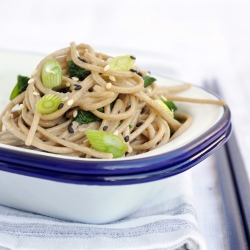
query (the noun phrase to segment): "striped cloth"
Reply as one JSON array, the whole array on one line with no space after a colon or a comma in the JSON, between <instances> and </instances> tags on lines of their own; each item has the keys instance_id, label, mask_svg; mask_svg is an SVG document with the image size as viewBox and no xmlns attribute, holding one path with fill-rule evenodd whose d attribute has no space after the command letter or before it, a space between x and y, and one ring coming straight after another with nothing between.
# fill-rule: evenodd
<instances>
[{"instance_id":1,"label":"striped cloth","mask_svg":"<svg viewBox=\"0 0 250 250\"><path fill-rule=\"evenodd\" d=\"M136 250L143 249L161 249L172 250L176 249L185 250L202 250L206 249L205 243L203 238L199 231L193 197L191 175L188 171L177 176L170 178L168 183L165 188L161 191L146 205L137 212L130 216L122 220L109 224L95 225L69 222L41 215L21 211L3 206L0 206L0 250L26 250L31 249L38 250L53 250L57 249L64 250L73 249L77 250L84 249L92 250L121 249Z\"/></svg>"}]
</instances>

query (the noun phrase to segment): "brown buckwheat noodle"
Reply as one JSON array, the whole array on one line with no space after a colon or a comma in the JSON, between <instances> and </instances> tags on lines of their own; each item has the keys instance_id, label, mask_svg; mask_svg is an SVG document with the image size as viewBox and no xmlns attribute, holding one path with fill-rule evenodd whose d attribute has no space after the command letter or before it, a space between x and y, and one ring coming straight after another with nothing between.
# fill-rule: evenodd
<instances>
[{"instance_id":1,"label":"brown buckwheat noodle","mask_svg":"<svg viewBox=\"0 0 250 250\"><path fill-rule=\"evenodd\" d=\"M192 117L186 114L175 114L174 118L167 113L162 106L155 102L156 99L163 99L224 105L224 101L204 100L182 97L174 95L178 92L188 89L191 85L185 84L169 87L158 87L155 82L144 89L144 81L141 75L145 75L149 73L134 66L132 71L118 71L110 69L104 69L111 57L103 53L96 53L92 47L86 44L77 45L73 41L69 48L59 50L46 57L38 64L36 69L32 74L26 91L19 95L9 103L3 111L0 118L0 143L39 150L57 154L89 158L99 158L108 159L113 157L112 153L100 152L92 149L85 134L86 130L91 129L111 132L123 138L128 145L128 151L124 156L130 156L146 152L163 145L180 135L192 122ZM41 82L41 71L47 59L56 59L63 69L63 80L60 88L69 88L66 93L56 89L48 89ZM40 114L35 110L36 102L43 96L51 93L61 96L64 106L51 114ZM68 75L67 61L72 61L80 67L92 73L82 81ZM78 109L89 111L102 120L98 122L92 122L88 124L81 124L73 120ZM74 84L82 85L80 89L75 89ZM99 111L98 108L103 108L103 112Z\"/></svg>"}]
</instances>

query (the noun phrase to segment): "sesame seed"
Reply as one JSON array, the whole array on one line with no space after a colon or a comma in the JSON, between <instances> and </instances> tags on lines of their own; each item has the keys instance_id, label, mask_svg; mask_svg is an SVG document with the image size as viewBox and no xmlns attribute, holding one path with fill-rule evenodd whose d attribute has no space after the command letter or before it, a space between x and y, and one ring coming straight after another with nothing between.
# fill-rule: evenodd
<instances>
[{"instance_id":1,"label":"sesame seed","mask_svg":"<svg viewBox=\"0 0 250 250\"><path fill-rule=\"evenodd\" d=\"M108 128L108 126L104 126L103 129L103 131L106 131Z\"/></svg>"},{"instance_id":2,"label":"sesame seed","mask_svg":"<svg viewBox=\"0 0 250 250\"><path fill-rule=\"evenodd\" d=\"M77 81L79 81L79 78L75 77L72 77L72 80Z\"/></svg>"},{"instance_id":3,"label":"sesame seed","mask_svg":"<svg viewBox=\"0 0 250 250\"><path fill-rule=\"evenodd\" d=\"M116 78L113 76L109 76L109 79L112 81L116 81Z\"/></svg>"},{"instance_id":4,"label":"sesame seed","mask_svg":"<svg viewBox=\"0 0 250 250\"><path fill-rule=\"evenodd\" d=\"M79 90L83 87L82 86L78 84L74 84L75 87L74 90Z\"/></svg>"},{"instance_id":5,"label":"sesame seed","mask_svg":"<svg viewBox=\"0 0 250 250\"><path fill-rule=\"evenodd\" d=\"M74 100L72 99L70 99L67 103L68 106L71 106L73 104Z\"/></svg>"},{"instance_id":6,"label":"sesame seed","mask_svg":"<svg viewBox=\"0 0 250 250\"><path fill-rule=\"evenodd\" d=\"M58 107L58 110L62 108L64 105L64 103L60 103Z\"/></svg>"},{"instance_id":7,"label":"sesame seed","mask_svg":"<svg viewBox=\"0 0 250 250\"><path fill-rule=\"evenodd\" d=\"M71 122L68 126L68 132L70 133L74 133L74 129L72 128L73 124Z\"/></svg>"},{"instance_id":8,"label":"sesame seed","mask_svg":"<svg viewBox=\"0 0 250 250\"><path fill-rule=\"evenodd\" d=\"M104 71L107 71L110 67L108 64L104 67Z\"/></svg>"},{"instance_id":9,"label":"sesame seed","mask_svg":"<svg viewBox=\"0 0 250 250\"><path fill-rule=\"evenodd\" d=\"M137 73L137 70L133 69L130 69L131 72Z\"/></svg>"},{"instance_id":10,"label":"sesame seed","mask_svg":"<svg viewBox=\"0 0 250 250\"><path fill-rule=\"evenodd\" d=\"M33 94L33 95L37 96L41 95L39 93L34 91Z\"/></svg>"},{"instance_id":11,"label":"sesame seed","mask_svg":"<svg viewBox=\"0 0 250 250\"><path fill-rule=\"evenodd\" d=\"M137 72L138 75L141 76L142 76L142 73L141 72Z\"/></svg>"},{"instance_id":12,"label":"sesame seed","mask_svg":"<svg viewBox=\"0 0 250 250\"><path fill-rule=\"evenodd\" d=\"M134 60L136 60L136 57L132 55L130 55L130 58Z\"/></svg>"},{"instance_id":13,"label":"sesame seed","mask_svg":"<svg viewBox=\"0 0 250 250\"><path fill-rule=\"evenodd\" d=\"M79 57L79 53L76 49L76 53Z\"/></svg>"},{"instance_id":14,"label":"sesame seed","mask_svg":"<svg viewBox=\"0 0 250 250\"><path fill-rule=\"evenodd\" d=\"M20 104L19 107L21 109L23 109L24 105L22 104Z\"/></svg>"},{"instance_id":15,"label":"sesame seed","mask_svg":"<svg viewBox=\"0 0 250 250\"><path fill-rule=\"evenodd\" d=\"M64 101L68 100L68 97L66 96L62 98L62 101Z\"/></svg>"},{"instance_id":16,"label":"sesame seed","mask_svg":"<svg viewBox=\"0 0 250 250\"><path fill-rule=\"evenodd\" d=\"M79 60L85 63L88 63L86 60L80 57L78 57Z\"/></svg>"},{"instance_id":17,"label":"sesame seed","mask_svg":"<svg viewBox=\"0 0 250 250\"><path fill-rule=\"evenodd\" d=\"M118 135L119 133L118 129L117 131L116 129L113 133L114 135Z\"/></svg>"},{"instance_id":18,"label":"sesame seed","mask_svg":"<svg viewBox=\"0 0 250 250\"><path fill-rule=\"evenodd\" d=\"M85 49L86 52L88 52L88 49Z\"/></svg>"},{"instance_id":19,"label":"sesame seed","mask_svg":"<svg viewBox=\"0 0 250 250\"><path fill-rule=\"evenodd\" d=\"M30 78L28 82L28 84L30 84L34 82L34 79L32 78Z\"/></svg>"},{"instance_id":20,"label":"sesame seed","mask_svg":"<svg viewBox=\"0 0 250 250\"><path fill-rule=\"evenodd\" d=\"M30 75L35 76L37 72L37 71L38 70L34 70L32 74Z\"/></svg>"},{"instance_id":21,"label":"sesame seed","mask_svg":"<svg viewBox=\"0 0 250 250\"><path fill-rule=\"evenodd\" d=\"M129 139L129 135L128 135L124 137L124 141L127 142L128 142L130 138Z\"/></svg>"},{"instance_id":22,"label":"sesame seed","mask_svg":"<svg viewBox=\"0 0 250 250\"><path fill-rule=\"evenodd\" d=\"M151 93L152 91L152 89L151 88L147 88L146 91L147 93Z\"/></svg>"},{"instance_id":23,"label":"sesame seed","mask_svg":"<svg viewBox=\"0 0 250 250\"><path fill-rule=\"evenodd\" d=\"M76 109L73 113L73 117L76 117L78 113L78 111Z\"/></svg>"},{"instance_id":24,"label":"sesame seed","mask_svg":"<svg viewBox=\"0 0 250 250\"><path fill-rule=\"evenodd\" d=\"M70 83L68 81L66 84L67 87L70 87Z\"/></svg>"},{"instance_id":25,"label":"sesame seed","mask_svg":"<svg viewBox=\"0 0 250 250\"><path fill-rule=\"evenodd\" d=\"M136 127L140 127L143 123L144 122L140 122L136 124Z\"/></svg>"},{"instance_id":26,"label":"sesame seed","mask_svg":"<svg viewBox=\"0 0 250 250\"><path fill-rule=\"evenodd\" d=\"M106 84L106 88L109 89L113 86L112 85L110 82Z\"/></svg>"}]
</instances>

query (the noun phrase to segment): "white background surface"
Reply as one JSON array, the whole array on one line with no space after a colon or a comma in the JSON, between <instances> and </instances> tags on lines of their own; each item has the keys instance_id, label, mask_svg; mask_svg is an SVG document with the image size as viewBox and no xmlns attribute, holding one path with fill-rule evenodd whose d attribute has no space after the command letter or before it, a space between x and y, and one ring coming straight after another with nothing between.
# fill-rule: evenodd
<instances>
[{"instance_id":1,"label":"white background surface","mask_svg":"<svg viewBox=\"0 0 250 250\"><path fill-rule=\"evenodd\" d=\"M249 1L223 0L218 1L194 0L140 0L134 1L130 0L122 1L109 0L101 1L94 0L90 1L78 0L65 1L47 0L39 1L25 0L21 1L9 0L0 0L0 49L32 52L48 54L60 48L68 46L71 41L87 43L93 46L95 50L106 52L113 51L130 53L137 56L137 62L152 72L160 73L199 85L206 79L210 80L216 78L220 82L224 97L231 108L235 130L249 175L250 177L250 160L247 156L250 149L249 131L250 123L249 101L250 91L249 69L250 65L250 5ZM197 210L202 232L207 241L208 249L227 249L225 238L225 231L223 220L220 215L222 210L215 168L211 157L193 169L195 193L197 200Z\"/></svg>"}]
</instances>

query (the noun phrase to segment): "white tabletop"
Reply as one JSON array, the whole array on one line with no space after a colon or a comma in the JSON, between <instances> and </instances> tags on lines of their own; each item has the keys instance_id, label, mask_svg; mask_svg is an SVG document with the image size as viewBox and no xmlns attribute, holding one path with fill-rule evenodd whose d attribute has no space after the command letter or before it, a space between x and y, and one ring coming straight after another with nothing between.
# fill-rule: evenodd
<instances>
[{"instance_id":1,"label":"white tabletop","mask_svg":"<svg viewBox=\"0 0 250 250\"><path fill-rule=\"evenodd\" d=\"M229 105L232 112L234 127L247 170L250 178L250 159L247 155L250 148L249 132L250 118L248 109L250 92L249 76L250 54L250 18L249 14L250 6L249 1L223 0L218 1L210 0L183 0L173 1L156 0L118 1L112 0L100 1L94 0L88 1L73 0L69 1L49 0L39 1L25 0L21 1L9 0L2 0L0 4L0 49L5 50L34 52L45 54L51 53L59 48L67 47L71 41L87 43L93 46L97 50L105 52L114 51L131 53L136 55L140 64L152 71L193 83L197 85L202 85L204 80L218 79L225 98ZM201 231L207 241L208 249L227 249L226 233L222 213L222 204L214 162L212 156L193 168L194 186L198 215Z\"/></svg>"}]
</instances>

